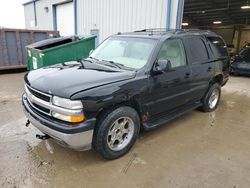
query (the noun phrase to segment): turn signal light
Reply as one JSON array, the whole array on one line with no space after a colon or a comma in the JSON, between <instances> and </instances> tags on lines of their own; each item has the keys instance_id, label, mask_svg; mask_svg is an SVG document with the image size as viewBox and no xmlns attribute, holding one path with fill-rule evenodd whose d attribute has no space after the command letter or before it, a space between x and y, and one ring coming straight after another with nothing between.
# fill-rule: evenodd
<instances>
[{"instance_id":1,"label":"turn signal light","mask_svg":"<svg viewBox=\"0 0 250 188\"><path fill-rule=\"evenodd\" d=\"M69 116L53 112L52 115L54 117L61 120L74 123L80 122L85 120L85 118L84 114L77 115L73 116Z\"/></svg>"},{"instance_id":2,"label":"turn signal light","mask_svg":"<svg viewBox=\"0 0 250 188\"><path fill-rule=\"evenodd\" d=\"M82 113L81 115L75 116L70 116L71 118L71 122L80 122L84 120L85 118L85 117Z\"/></svg>"}]
</instances>

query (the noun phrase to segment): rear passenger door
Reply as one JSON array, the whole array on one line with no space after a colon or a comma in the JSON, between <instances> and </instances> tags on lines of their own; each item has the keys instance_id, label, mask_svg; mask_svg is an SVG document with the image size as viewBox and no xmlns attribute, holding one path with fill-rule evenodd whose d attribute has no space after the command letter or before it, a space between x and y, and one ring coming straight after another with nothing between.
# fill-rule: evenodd
<instances>
[{"instance_id":1,"label":"rear passenger door","mask_svg":"<svg viewBox=\"0 0 250 188\"><path fill-rule=\"evenodd\" d=\"M187 58L192 70L192 80L191 84L192 90L192 100L199 100L202 98L206 91L208 87L209 79L210 81L212 74L213 76L213 64L209 56L209 54L206 43L206 39L201 36L189 36L185 39L185 43L187 51Z\"/></svg>"}]
</instances>

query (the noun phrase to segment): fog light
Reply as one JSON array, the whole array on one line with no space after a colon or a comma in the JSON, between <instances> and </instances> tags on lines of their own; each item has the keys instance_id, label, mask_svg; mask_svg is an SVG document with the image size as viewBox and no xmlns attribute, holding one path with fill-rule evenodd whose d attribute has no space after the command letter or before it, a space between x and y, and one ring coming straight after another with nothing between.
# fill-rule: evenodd
<instances>
[{"instance_id":1,"label":"fog light","mask_svg":"<svg viewBox=\"0 0 250 188\"><path fill-rule=\"evenodd\" d=\"M82 114L73 116L69 116L53 112L52 111L52 116L58 119L65 121L74 123L83 121L85 118L86 117Z\"/></svg>"}]
</instances>

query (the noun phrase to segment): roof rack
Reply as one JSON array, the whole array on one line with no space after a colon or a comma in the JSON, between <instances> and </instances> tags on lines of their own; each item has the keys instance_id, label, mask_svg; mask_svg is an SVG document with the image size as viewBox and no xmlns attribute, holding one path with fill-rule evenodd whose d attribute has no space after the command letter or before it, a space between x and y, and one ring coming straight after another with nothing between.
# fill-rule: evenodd
<instances>
[{"instance_id":1,"label":"roof rack","mask_svg":"<svg viewBox=\"0 0 250 188\"><path fill-rule=\"evenodd\" d=\"M210 30L206 30L194 29L171 29L167 30L166 28L152 28L148 29L144 29L135 31L133 32L149 32L151 35L156 34L166 34L167 32L178 33L192 32L201 33L207 33L205 32L209 33L211 32Z\"/></svg>"},{"instance_id":2,"label":"roof rack","mask_svg":"<svg viewBox=\"0 0 250 188\"><path fill-rule=\"evenodd\" d=\"M207 30L195 29L182 29L183 31L188 32L197 32L201 33L208 32L213 32L211 30Z\"/></svg>"},{"instance_id":3,"label":"roof rack","mask_svg":"<svg viewBox=\"0 0 250 188\"><path fill-rule=\"evenodd\" d=\"M157 33L158 34L164 34L168 31L167 30L166 28L152 28L148 29L144 29L135 31L133 32L148 32L152 35Z\"/></svg>"},{"instance_id":4,"label":"roof rack","mask_svg":"<svg viewBox=\"0 0 250 188\"><path fill-rule=\"evenodd\" d=\"M150 29L145 29L134 31L137 32L150 32L148 31L160 32L165 31L166 33L166 28L148 28Z\"/></svg>"}]
</instances>

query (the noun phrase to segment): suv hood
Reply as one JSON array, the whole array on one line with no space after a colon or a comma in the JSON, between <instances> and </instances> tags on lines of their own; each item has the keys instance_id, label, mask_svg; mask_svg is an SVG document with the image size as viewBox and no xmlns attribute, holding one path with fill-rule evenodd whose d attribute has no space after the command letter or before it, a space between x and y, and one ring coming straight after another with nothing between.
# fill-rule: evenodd
<instances>
[{"instance_id":1,"label":"suv hood","mask_svg":"<svg viewBox=\"0 0 250 188\"><path fill-rule=\"evenodd\" d=\"M100 86L134 78L136 73L135 71L126 71L117 69L109 68L109 67L93 63L84 64L85 69L80 66L76 61L74 64L67 64L69 63L60 64L31 71L25 76L25 82L32 87L42 92L48 93L54 95L66 98L70 98L74 94L78 92L94 88Z\"/></svg>"}]
</instances>

